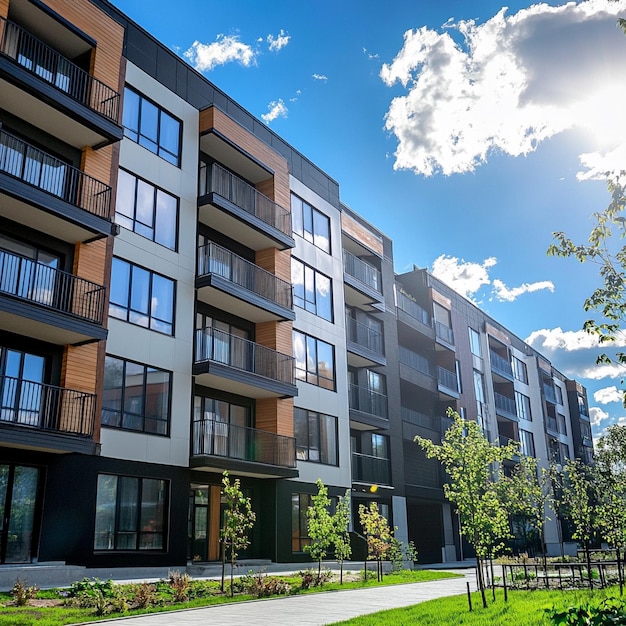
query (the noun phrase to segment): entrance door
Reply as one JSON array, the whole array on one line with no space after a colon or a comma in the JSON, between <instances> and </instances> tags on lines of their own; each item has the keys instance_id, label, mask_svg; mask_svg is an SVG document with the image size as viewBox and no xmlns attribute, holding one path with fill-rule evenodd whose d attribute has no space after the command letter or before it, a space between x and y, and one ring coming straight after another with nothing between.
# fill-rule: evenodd
<instances>
[{"instance_id":1,"label":"entrance door","mask_svg":"<svg viewBox=\"0 0 626 626\"><path fill-rule=\"evenodd\" d=\"M39 468L0 464L0 563L26 563L31 561L35 544L33 540L36 516L39 475Z\"/></svg>"},{"instance_id":2,"label":"entrance door","mask_svg":"<svg viewBox=\"0 0 626 626\"><path fill-rule=\"evenodd\" d=\"M188 559L196 561L215 561L220 559L219 546L219 534L221 522L220 517L220 497L221 489L219 485L202 485L192 484L190 490L188 521Z\"/></svg>"}]
</instances>

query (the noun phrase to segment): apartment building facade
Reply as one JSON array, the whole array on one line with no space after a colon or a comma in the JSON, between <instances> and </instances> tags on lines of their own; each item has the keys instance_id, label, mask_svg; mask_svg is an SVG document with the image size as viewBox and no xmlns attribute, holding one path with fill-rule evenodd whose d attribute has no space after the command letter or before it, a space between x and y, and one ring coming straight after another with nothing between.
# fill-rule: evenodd
<instances>
[{"instance_id":1,"label":"apartment building facade","mask_svg":"<svg viewBox=\"0 0 626 626\"><path fill-rule=\"evenodd\" d=\"M222 472L240 479L258 517L246 557L286 562L307 560L306 509L320 477L334 498L350 491L356 531L358 505L376 500L403 540L414 540L426 561L454 560L463 556L454 514L443 498L441 471L411 441L416 433L440 439L448 405L479 421L492 440L511 437L536 456L591 454L585 388L566 380L523 342L423 270L394 275L392 240L340 201L339 184L105 0L0 0L0 508L0 564L62 562L90 567L184 567L188 561L218 561Z\"/></svg>"}]
</instances>

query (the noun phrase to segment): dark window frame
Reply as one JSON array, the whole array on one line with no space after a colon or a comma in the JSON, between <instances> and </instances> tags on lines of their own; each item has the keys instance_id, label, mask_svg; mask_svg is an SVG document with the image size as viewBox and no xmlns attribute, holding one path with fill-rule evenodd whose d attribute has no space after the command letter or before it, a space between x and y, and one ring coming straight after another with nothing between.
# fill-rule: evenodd
<instances>
[{"instance_id":1,"label":"dark window frame","mask_svg":"<svg viewBox=\"0 0 626 626\"><path fill-rule=\"evenodd\" d=\"M299 330L293 329L294 357L294 367L296 380L315 385L321 388L336 392L336 369L335 346L316 337L303 332ZM318 356L319 351L318 346L320 343L331 348L332 356L332 363L330 364L332 369L332 379L320 374L320 362ZM298 368L298 362L295 354L296 334L302 337L304 345L304 352L305 369ZM315 342L315 371L308 370L309 356L309 340ZM320 384L320 380L330 382L331 386Z\"/></svg>"},{"instance_id":2,"label":"dark window frame","mask_svg":"<svg viewBox=\"0 0 626 626\"><path fill-rule=\"evenodd\" d=\"M331 225L329 216L324 213L296 194L291 193L291 202L292 222L293 232L326 253L332 254L331 233ZM316 232L316 218L323 219L327 227L327 233L322 233ZM328 242L328 248L318 245L319 238L325 234ZM306 210L311 215L304 215ZM294 206L294 197L296 200L296 206Z\"/></svg>"},{"instance_id":3,"label":"dark window frame","mask_svg":"<svg viewBox=\"0 0 626 626\"><path fill-rule=\"evenodd\" d=\"M334 318L333 283L330 277L297 258L292 256L291 260L292 266L291 266L293 290L293 299L294 305L332 323ZM330 309L328 317L320 313L318 285L318 275L329 281L329 295ZM299 296L297 285L294 280L294 264L299 263L302 267L303 282L302 284L303 294ZM314 301L307 299L307 292L306 277L307 269L313 272L313 291Z\"/></svg>"},{"instance_id":4,"label":"dark window frame","mask_svg":"<svg viewBox=\"0 0 626 626\"><path fill-rule=\"evenodd\" d=\"M296 407L294 409L294 428L296 435L296 453L298 461L304 461L326 465L335 466L339 465L338 417L310 410ZM333 425L335 450L325 450L322 444L322 419L326 420ZM299 419L305 422L304 428L299 429L297 423ZM313 433L310 428L312 419L317 422ZM306 437L306 441L299 440L298 434ZM316 450L318 459L310 453ZM318 441L313 441L316 437Z\"/></svg>"}]
</instances>

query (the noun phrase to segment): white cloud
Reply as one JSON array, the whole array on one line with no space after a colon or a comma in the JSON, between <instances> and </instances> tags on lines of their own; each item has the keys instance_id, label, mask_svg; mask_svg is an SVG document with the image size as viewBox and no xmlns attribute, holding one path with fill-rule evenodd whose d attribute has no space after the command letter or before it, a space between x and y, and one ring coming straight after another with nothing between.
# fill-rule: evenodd
<instances>
[{"instance_id":1,"label":"white cloud","mask_svg":"<svg viewBox=\"0 0 626 626\"><path fill-rule=\"evenodd\" d=\"M191 46L183 55L197 71L204 72L212 70L214 67L235 61L246 67L256 64L256 53L251 46L240 41L237 35L226 36L222 34L216 36L216 41L209 44L205 44L195 40Z\"/></svg>"},{"instance_id":2,"label":"white cloud","mask_svg":"<svg viewBox=\"0 0 626 626\"><path fill-rule=\"evenodd\" d=\"M604 411L598 407L590 407L589 410L590 415L589 415L592 426L598 427L602 425L600 424L610 418L610 414Z\"/></svg>"},{"instance_id":3,"label":"white cloud","mask_svg":"<svg viewBox=\"0 0 626 626\"><path fill-rule=\"evenodd\" d=\"M323 81L327 81L328 79L326 75L314 73L312 76L315 80Z\"/></svg>"},{"instance_id":4,"label":"white cloud","mask_svg":"<svg viewBox=\"0 0 626 626\"><path fill-rule=\"evenodd\" d=\"M581 177L610 166L609 157L623 154L619 146L626 143L622 122L626 83L614 77L626 75L626 46L623 33L616 26L616 16L626 11L626 0L585 0L556 6L540 3L508 16L506 7L482 25L470 20L458 22L448 21L441 33L426 27L405 32L403 46L392 62L382 66L380 76L388 87L400 82L406 93L393 99L386 115L386 127L398 140L394 167L429 176L439 172L447 175L475 170L495 150L515 157L534 151L543 140L572 128L582 130L589 146L582 164L587 170Z\"/></svg>"},{"instance_id":5,"label":"white cloud","mask_svg":"<svg viewBox=\"0 0 626 626\"><path fill-rule=\"evenodd\" d=\"M286 118L288 113L288 109L285 104L283 100L279 98L278 100L270 102L268 106L268 111L266 114L262 114L261 117L264 122L269 125L271 122L280 117Z\"/></svg>"},{"instance_id":6,"label":"white cloud","mask_svg":"<svg viewBox=\"0 0 626 626\"><path fill-rule=\"evenodd\" d=\"M465 297L470 298L477 293L482 286L490 284L489 274L488 270L498 262L495 257L486 258L482 263L468 262L453 256L441 255L433 262L431 273L437 278L441 280Z\"/></svg>"},{"instance_id":7,"label":"white cloud","mask_svg":"<svg viewBox=\"0 0 626 626\"><path fill-rule=\"evenodd\" d=\"M590 366L582 369L576 378L585 378L593 380L614 379L618 378L622 379L626 373L626 367L618 363L612 363L610 364L590 365Z\"/></svg>"},{"instance_id":8,"label":"white cloud","mask_svg":"<svg viewBox=\"0 0 626 626\"><path fill-rule=\"evenodd\" d=\"M621 403L623 400L623 390L618 390L616 386L611 386L596 390L593 395L594 401L604 405L606 404L618 402Z\"/></svg>"},{"instance_id":9,"label":"white cloud","mask_svg":"<svg viewBox=\"0 0 626 626\"><path fill-rule=\"evenodd\" d=\"M601 344L596 334L589 333L583 330L571 331L564 331L559 327L552 329L542 329L533 331L525 341L540 351L543 349L552 350L560 349L569 352L579 350L584 350L602 347L622 347L626 346L626 335L622 333L617 334L615 342Z\"/></svg>"},{"instance_id":10,"label":"white cloud","mask_svg":"<svg viewBox=\"0 0 626 626\"><path fill-rule=\"evenodd\" d=\"M267 35L267 41L270 51L278 51L284 47L287 46L290 40L291 36L285 33L285 32L282 28L278 35L274 36L271 34Z\"/></svg>"},{"instance_id":11,"label":"white cloud","mask_svg":"<svg viewBox=\"0 0 626 626\"><path fill-rule=\"evenodd\" d=\"M493 290L495 295L498 300L503 301L512 302L525 293L531 293L537 291L546 289L554 293L554 284L550 281L541 281L533 283L524 283L518 287L508 288L500 279L493 279Z\"/></svg>"},{"instance_id":12,"label":"white cloud","mask_svg":"<svg viewBox=\"0 0 626 626\"><path fill-rule=\"evenodd\" d=\"M370 53L364 46L362 49L363 53L369 60L373 60L378 59L380 55L377 53Z\"/></svg>"}]
</instances>

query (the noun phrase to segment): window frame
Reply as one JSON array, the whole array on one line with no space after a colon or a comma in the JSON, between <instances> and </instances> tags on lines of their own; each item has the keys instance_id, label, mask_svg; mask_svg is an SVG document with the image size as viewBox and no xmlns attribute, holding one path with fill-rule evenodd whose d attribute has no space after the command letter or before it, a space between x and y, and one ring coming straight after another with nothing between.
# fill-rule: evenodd
<instances>
[{"instance_id":1,"label":"window frame","mask_svg":"<svg viewBox=\"0 0 626 626\"><path fill-rule=\"evenodd\" d=\"M526 363L525 363L520 359L512 355L511 363L513 374L514 379L519 381L525 384L528 384L528 375Z\"/></svg>"},{"instance_id":2,"label":"window frame","mask_svg":"<svg viewBox=\"0 0 626 626\"><path fill-rule=\"evenodd\" d=\"M532 421L532 413L531 402L530 397L516 390L515 392L515 401L517 414L518 418L527 421ZM529 416L526 416L526 408L528 409L527 414Z\"/></svg>"},{"instance_id":3,"label":"window frame","mask_svg":"<svg viewBox=\"0 0 626 626\"><path fill-rule=\"evenodd\" d=\"M301 237L319 249L331 255L332 251L331 236L331 222L330 217L293 192L292 191L291 196L292 232ZM327 226L327 236L328 246L326 247L319 245L320 240L324 240L322 234L317 232L316 225L321 223L322 219ZM305 215L305 206L308 211L310 215Z\"/></svg>"},{"instance_id":4,"label":"window frame","mask_svg":"<svg viewBox=\"0 0 626 626\"><path fill-rule=\"evenodd\" d=\"M333 283L330 277L297 258L293 256L291 258L291 280L293 287L293 301L294 305L332 323L334 319ZM329 293L328 297L329 303L329 316L322 315L320 312L318 282L318 276L322 277L328 281L329 287ZM294 264L299 264L302 268L302 296L298 295L298 284L294 279ZM307 299L307 270L312 271L313 287L313 300Z\"/></svg>"},{"instance_id":5,"label":"window frame","mask_svg":"<svg viewBox=\"0 0 626 626\"><path fill-rule=\"evenodd\" d=\"M294 407L294 429L296 441L296 457L298 461L303 461L325 465L338 466L339 462L338 423L338 417L298 407ZM325 446L322 445L322 419L327 422L327 428L330 423L333 432L334 442L334 450L324 450ZM299 439L298 434L306 434L306 441L304 446ZM311 422L312 418L316 423L315 432L311 433ZM305 422L304 427L299 431L297 422L301 420ZM316 451L318 459L312 458L311 451ZM317 441L312 441L315 437L317 434Z\"/></svg>"},{"instance_id":6,"label":"window frame","mask_svg":"<svg viewBox=\"0 0 626 626\"><path fill-rule=\"evenodd\" d=\"M534 440L534 436L532 432L523 429L519 429L520 451L521 454L528 457L536 457L536 452Z\"/></svg>"},{"instance_id":7,"label":"window frame","mask_svg":"<svg viewBox=\"0 0 626 626\"><path fill-rule=\"evenodd\" d=\"M332 391L336 391L336 369L335 346L302 331L293 329L294 370L296 380L318 386L318 387ZM330 348L333 362L329 364L332 368L332 379L320 374L319 348L318 350L319 343ZM298 359L296 353L296 347L297 343L296 338L297 335L301 336L304 349L304 369L298 367ZM315 371L307 369L309 362L313 360L309 352L312 341L315 346ZM331 386L320 384L320 380L330 382ZM303 377L301 373L304 373Z\"/></svg>"},{"instance_id":8,"label":"window frame","mask_svg":"<svg viewBox=\"0 0 626 626\"><path fill-rule=\"evenodd\" d=\"M482 359L482 347L480 341L480 333L471 327L468 327L469 342L470 346L470 350L471 354L477 357ZM474 351L476 348L477 352Z\"/></svg>"}]
</instances>

